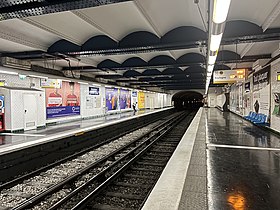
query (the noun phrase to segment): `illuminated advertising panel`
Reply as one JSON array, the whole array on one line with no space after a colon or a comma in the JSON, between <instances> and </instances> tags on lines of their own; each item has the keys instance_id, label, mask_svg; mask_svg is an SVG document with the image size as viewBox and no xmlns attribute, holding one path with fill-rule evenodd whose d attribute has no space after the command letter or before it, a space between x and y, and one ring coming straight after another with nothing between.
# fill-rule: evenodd
<instances>
[{"instance_id":1,"label":"illuminated advertising panel","mask_svg":"<svg viewBox=\"0 0 280 210\"><path fill-rule=\"evenodd\" d=\"M245 69L236 69L234 70L218 70L214 71L213 78L213 83L215 84L219 84L232 83L241 82L245 81L246 73L247 70Z\"/></svg>"}]
</instances>

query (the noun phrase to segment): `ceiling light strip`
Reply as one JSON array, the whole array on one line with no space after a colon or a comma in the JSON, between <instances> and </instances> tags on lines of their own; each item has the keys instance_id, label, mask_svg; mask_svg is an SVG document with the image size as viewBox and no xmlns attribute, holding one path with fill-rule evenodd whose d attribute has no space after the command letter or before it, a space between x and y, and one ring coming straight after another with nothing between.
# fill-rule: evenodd
<instances>
[{"instance_id":1,"label":"ceiling light strip","mask_svg":"<svg viewBox=\"0 0 280 210\"><path fill-rule=\"evenodd\" d=\"M210 40L208 43L208 48L207 69L207 76L206 81L205 94L209 93L208 92L209 87L215 63L217 58L218 52L222 38L225 26L225 24L229 9L231 1L232 0L214 0L213 17L212 16L211 27L211 31Z\"/></svg>"}]
</instances>

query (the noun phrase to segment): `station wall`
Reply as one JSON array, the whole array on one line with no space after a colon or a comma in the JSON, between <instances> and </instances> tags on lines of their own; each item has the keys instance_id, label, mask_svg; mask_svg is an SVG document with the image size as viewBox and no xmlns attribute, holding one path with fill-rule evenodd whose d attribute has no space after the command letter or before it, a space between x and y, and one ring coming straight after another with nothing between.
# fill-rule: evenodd
<instances>
[{"instance_id":1,"label":"station wall","mask_svg":"<svg viewBox=\"0 0 280 210\"><path fill-rule=\"evenodd\" d=\"M103 84L84 82L74 79L68 80L50 75L43 75L41 78L29 76L29 72L0 67L0 71L13 72L16 74L13 74L0 73L0 95L5 96L5 127L7 131L25 130L29 129L28 124L31 129L44 126L49 123L56 123L64 121L69 121L77 119L90 118L128 111L132 111L132 105L137 102L136 109L151 109L162 108L171 106L172 94L159 93L119 87L109 87L115 89L116 99L115 103L117 103L115 109L109 108L107 103L112 103L113 102L108 100L111 95L107 94L106 89L108 87ZM37 119L35 123L26 123L29 119L26 118L26 106L25 101L26 96L33 98L36 105L33 109ZM44 83L49 83L45 80L61 80L61 87L43 87L42 77L45 77ZM68 108L78 109L79 113L75 115L67 114L62 113L59 117L60 113L56 115L52 114L61 109L65 109ZM72 91L69 91L70 83L74 83L72 95L77 95L77 99L73 97L69 99ZM68 100L72 101L70 105L68 104ZM78 100L76 105L73 100ZM63 87L67 87L67 90L63 90Z\"/></svg>"},{"instance_id":2,"label":"station wall","mask_svg":"<svg viewBox=\"0 0 280 210\"><path fill-rule=\"evenodd\" d=\"M105 100L103 96L105 95L105 87L97 84L90 85L82 84L80 85L81 91L81 116L84 118L96 116L101 116L105 114L105 104L104 100ZM93 95L92 96L89 92L91 87L98 88L99 90L99 94Z\"/></svg>"},{"instance_id":3,"label":"station wall","mask_svg":"<svg viewBox=\"0 0 280 210\"><path fill-rule=\"evenodd\" d=\"M271 124L271 128L275 130L280 132L280 113L279 109L280 103L279 99L280 93L280 81L277 80L278 74L279 76L280 63L280 59L278 59L271 64L271 97L270 101L271 105L271 118L270 122Z\"/></svg>"},{"instance_id":4,"label":"station wall","mask_svg":"<svg viewBox=\"0 0 280 210\"><path fill-rule=\"evenodd\" d=\"M229 107L230 111L236 113L242 117L248 115L250 111L260 113L267 115L267 122L270 123L270 128L280 133L280 75L280 59L277 59L269 65L262 68L256 70L253 74L249 75L249 78L245 81L241 83L231 85L230 90L229 103ZM215 93L208 94L208 105L211 107L219 105L219 94Z\"/></svg>"},{"instance_id":5,"label":"station wall","mask_svg":"<svg viewBox=\"0 0 280 210\"><path fill-rule=\"evenodd\" d=\"M37 112L36 118L34 121L34 126L38 127L45 126L46 121L45 114L46 113L45 108L45 94L43 90L40 91L40 82L38 78L34 78L26 77L23 75L18 75L0 74L0 82L2 86L0 88L0 95L4 95L5 125L5 129L10 131L28 129L28 125L33 125L29 123L26 124L27 121L26 116L27 108L24 103L25 97L27 95L32 95L34 99L33 108L33 112ZM11 69L1 67L1 71L11 71Z\"/></svg>"}]
</instances>

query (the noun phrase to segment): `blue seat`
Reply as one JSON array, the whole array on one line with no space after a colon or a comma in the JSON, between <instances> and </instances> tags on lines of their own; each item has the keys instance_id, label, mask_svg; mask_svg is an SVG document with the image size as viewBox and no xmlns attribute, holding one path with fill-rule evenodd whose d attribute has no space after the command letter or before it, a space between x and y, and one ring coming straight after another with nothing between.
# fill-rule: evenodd
<instances>
[{"instance_id":1,"label":"blue seat","mask_svg":"<svg viewBox=\"0 0 280 210\"><path fill-rule=\"evenodd\" d=\"M244 116L244 118L248 120L249 119L252 117L253 113L251 110L247 116Z\"/></svg>"},{"instance_id":2,"label":"blue seat","mask_svg":"<svg viewBox=\"0 0 280 210\"><path fill-rule=\"evenodd\" d=\"M255 118L251 119L251 122L255 123L256 122L260 122L262 119L262 114L257 114Z\"/></svg>"},{"instance_id":3,"label":"blue seat","mask_svg":"<svg viewBox=\"0 0 280 210\"><path fill-rule=\"evenodd\" d=\"M259 118L259 114L256 113L255 112L251 118L249 118L249 121L253 122L253 121L258 119Z\"/></svg>"},{"instance_id":4,"label":"blue seat","mask_svg":"<svg viewBox=\"0 0 280 210\"><path fill-rule=\"evenodd\" d=\"M267 116L263 114L261 114L261 118L260 121L255 121L254 123L258 125L268 125L270 124L266 122Z\"/></svg>"},{"instance_id":5,"label":"blue seat","mask_svg":"<svg viewBox=\"0 0 280 210\"><path fill-rule=\"evenodd\" d=\"M253 123L257 125L266 125L264 126L270 125L268 124L270 123L266 122L267 118L268 117L264 114L252 112L250 111L248 115L243 118L247 120L248 120Z\"/></svg>"}]
</instances>

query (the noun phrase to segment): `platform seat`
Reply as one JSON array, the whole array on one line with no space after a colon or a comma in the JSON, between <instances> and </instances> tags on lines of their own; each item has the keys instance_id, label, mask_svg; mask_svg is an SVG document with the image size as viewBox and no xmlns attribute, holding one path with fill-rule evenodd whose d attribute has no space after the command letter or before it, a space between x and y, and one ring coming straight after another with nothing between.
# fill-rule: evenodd
<instances>
[{"instance_id":1,"label":"platform seat","mask_svg":"<svg viewBox=\"0 0 280 210\"><path fill-rule=\"evenodd\" d=\"M243 117L246 118L244 119L248 120L253 117L253 113L255 112L250 111L248 115Z\"/></svg>"},{"instance_id":2,"label":"platform seat","mask_svg":"<svg viewBox=\"0 0 280 210\"><path fill-rule=\"evenodd\" d=\"M253 123L259 125L263 125L266 126L270 124L266 122L267 116L264 114L260 114L259 113L260 117L258 121L254 121Z\"/></svg>"},{"instance_id":3,"label":"platform seat","mask_svg":"<svg viewBox=\"0 0 280 210\"><path fill-rule=\"evenodd\" d=\"M260 122L262 119L262 114L256 114L254 118L250 119L251 122L255 123L256 122Z\"/></svg>"},{"instance_id":4,"label":"platform seat","mask_svg":"<svg viewBox=\"0 0 280 210\"><path fill-rule=\"evenodd\" d=\"M249 115L248 115L243 118L257 125L269 126L268 125L270 124L266 122L267 116L267 115L259 113L259 114L254 112L250 112Z\"/></svg>"},{"instance_id":5,"label":"platform seat","mask_svg":"<svg viewBox=\"0 0 280 210\"><path fill-rule=\"evenodd\" d=\"M252 122L253 122L253 121L258 119L259 115L257 113L253 112L251 117L247 119Z\"/></svg>"}]
</instances>

